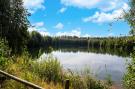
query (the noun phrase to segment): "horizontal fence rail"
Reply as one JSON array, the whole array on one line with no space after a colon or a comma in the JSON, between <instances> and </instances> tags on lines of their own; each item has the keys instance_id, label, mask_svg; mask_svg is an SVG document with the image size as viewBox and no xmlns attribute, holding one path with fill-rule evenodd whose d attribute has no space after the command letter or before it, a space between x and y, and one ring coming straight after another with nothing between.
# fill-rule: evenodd
<instances>
[{"instance_id":1,"label":"horizontal fence rail","mask_svg":"<svg viewBox=\"0 0 135 89\"><path fill-rule=\"evenodd\" d=\"M23 80L19 78L5 72L1 70L0 69L0 74L1 74L14 80L21 83L34 89L45 89L41 87L39 87L39 86L29 82L25 80Z\"/></svg>"}]
</instances>

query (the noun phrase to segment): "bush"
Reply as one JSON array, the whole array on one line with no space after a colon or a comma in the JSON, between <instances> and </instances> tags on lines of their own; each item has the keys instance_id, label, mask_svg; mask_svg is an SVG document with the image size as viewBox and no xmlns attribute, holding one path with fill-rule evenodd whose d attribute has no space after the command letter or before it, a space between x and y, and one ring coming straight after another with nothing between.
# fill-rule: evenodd
<instances>
[{"instance_id":1,"label":"bush","mask_svg":"<svg viewBox=\"0 0 135 89\"><path fill-rule=\"evenodd\" d=\"M0 69L4 70L8 64L8 60L10 59L9 56L10 58L10 54L11 50L10 52L8 45L6 44L8 44L6 40L0 38Z\"/></svg>"},{"instance_id":2,"label":"bush","mask_svg":"<svg viewBox=\"0 0 135 89\"><path fill-rule=\"evenodd\" d=\"M135 89L135 50L133 54L132 53L132 57L131 64L130 62L127 68L127 73L125 74L123 83L125 88L128 89Z\"/></svg>"}]
</instances>

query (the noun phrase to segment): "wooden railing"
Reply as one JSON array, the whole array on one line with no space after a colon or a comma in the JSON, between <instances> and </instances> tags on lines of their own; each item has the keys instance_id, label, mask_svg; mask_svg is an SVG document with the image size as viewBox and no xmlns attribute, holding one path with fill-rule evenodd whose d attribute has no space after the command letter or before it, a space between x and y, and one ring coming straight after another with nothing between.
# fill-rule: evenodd
<instances>
[{"instance_id":1,"label":"wooden railing","mask_svg":"<svg viewBox=\"0 0 135 89\"><path fill-rule=\"evenodd\" d=\"M5 72L1 70L0 69L0 74L4 75L4 76L14 80L23 84L34 89L45 89L39 86L29 82L25 80L23 80L19 78ZM69 89L69 81L68 78L65 82L65 89Z\"/></svg>"},{"instance_id":2,"label":"wooden railing","mask_svg":"<svg viewBox=\"0 0 135 89\"><path fill-rule=\"evenodd\" d=\"M1 74L14 80L21 83L34 89L45 89L41 87L39 87L39 86L29 82L25 80L23 80L19 78L5 72L0 70L0 74Z\"/></svg>"}]
</instances>

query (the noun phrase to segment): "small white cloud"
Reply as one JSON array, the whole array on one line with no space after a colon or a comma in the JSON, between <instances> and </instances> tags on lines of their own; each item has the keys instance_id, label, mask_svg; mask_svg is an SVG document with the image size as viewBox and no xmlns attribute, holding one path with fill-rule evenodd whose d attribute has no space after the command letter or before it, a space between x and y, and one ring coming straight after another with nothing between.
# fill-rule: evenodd
<instances>
[{"instance_id":1,"label":"small white cloud","mask_svg":"<svg viewBox=\"0 0 135 89\"><path fill-rule=\"evenodd\" d=\"M29 27L28 30L29 32L36 31L36 28L32 27Z\"/></svg>"},{"instance_id":2,"label":"small white cloud","mask_svg":"<svg viewBox=\"0 0 135 89\"><path fill-rule=\"evenodd\" d=\"M64 7L59 10L60 13L63 13L68 9Z\"/></svg>"},{"instance_id":3,"label":"small white cloud","mask_svg":"<svg viewBox=\"0 0 135 89\"><path fill-rule=\"evenodd\" d=\"M112 13L107 12L109 13L105 12L97 12L92 16L87 17L82 20L85 22L92 22L97 23L110 22L118 19L119 18L123 17L124 13L123 14L123 10L127 11L129 8L129 6L125 3L124 3L122 8L117 9L111 12Z\"/></svg>"},{"instance_id":4,"label":"small white cloud","mask_svg":"<svg viewBox=\"0 0 135 89\"><path fill-rule=\"evenodd\" d=\"M60 22L55 26L53 27L60 30L64 28L64 25Z\"/></svg>"},{"instance_id":5,"label":"small white cloud","mask_svg":"<svg viewBox=\"0 0 135 89\"><path fill-rule=\"evenodd\" d=\"M50 36L51 35L44 26L44 22L39 22L32 24L35 26L33 27L29 27L28 30L29 32L36 31L40 33L40 34L44 36L49 35Z\"/></svg>"},{"instance_id":6,"label":"small white cloud","mask_svg":"<svg viewBox=\"0 0 135 89\"><path fill-rule=\"evenodd\" d=\"M108 36L115 36L115 34L113 33L109 33Z\"/></svg>"},{"instance_id":7,"label":"small white cloud","mask_svg":"<svg viewBox=\"0 0 135 89\"><path fill-rule=\"evenodd\" d=\"M39 27L40 27L44 26L44 22L38 22L34 24L34 26Z\"/></svg>"},{"instance_id":8,"label":"small white cloud","mask_svg":"<svg viewBox=\"0 0 135 89\"><path fill-rule=\"evenodd\" d=\"M45 31L39 31L39 33L43 36L50 36L51 34L49 32Z\"/></svg>"},{"instance_id":9,"label":"small white cloud","mask_svg":"<svg viewBox=\"0 0 135 89\"><path fill-rule=\"evenodd\" d=\"M48 36L52 35L47 31L47 29L43 27L41 28L32 27L28 28L29 33L30 32L35 31L39 32L42 36L50 35Z\"/></svg>"},{"instance_id":10,"label":"small white cloud","mask_svg":"<svg viewBox=\"0 0 135 89\"><path fill-rule=\"evenodd\" d=\"M23 0L24 4L24 7L26 7L30 13L34 13L39 9L43 9L44 11L45 7L44 5L43 5L45 1L46 0Z\"/></svg>"},{"instance_id":11,"label":"small white cloud","mask_svg":"<svg viewBox=\"0 0 135 89\"><path fill-rule=\"evenodd\" d=\"M88 34L84 34L83 37L90 37L92 36Z\"/></svg>"},{"instance_id":12,"label":"small white cloud","mask_svg":"<svg viewBox=\"0 0 135 89\"><path fill-rule=\"evenodd\" d=\"M97 4L97 3L101 1L102 0L61 0L61 3L67 6L72 6L82 8L93 8L91 7Z\"/></svg>"}]
</instances>

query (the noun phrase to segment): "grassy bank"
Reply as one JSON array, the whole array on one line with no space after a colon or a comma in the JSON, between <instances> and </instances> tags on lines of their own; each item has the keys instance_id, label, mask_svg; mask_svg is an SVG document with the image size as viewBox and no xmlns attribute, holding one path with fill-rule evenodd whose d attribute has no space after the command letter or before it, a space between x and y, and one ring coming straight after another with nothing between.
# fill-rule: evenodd
<instances>
[{"instance_id":1,"label":"grassy bank","mask_svg":"<svg viewBox=\"0 0 135 89\"><path fill-rule=\"evenodd\" d=\"M8 65L6 65L6 69L3 71L5 71L16 76L33 83L43 87L43 88L50 89L63 89L64 85L63 81L67 79L69 79L71 84L70 83L70 88L73 89L108 89L108 86L102 82L97 80L96 80L89 75L89 72L84 73L83 77L78 74L72 72L66 71L64 71L62 67L58 61L56 60L58 59L49 58L45 60L39 61L33 61L28 57L26 55L24 56L18 57L14 57L15 60L10 59ZM20 84L13 80L7 80L2 83L3 89L26 89L26 86L24 86L21 84Z\"/></svg>"}]
</instances>

